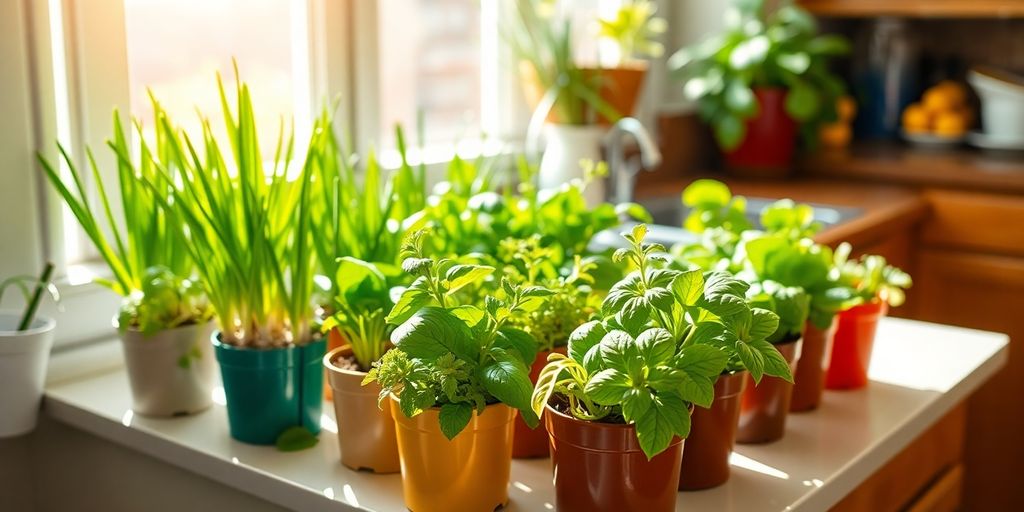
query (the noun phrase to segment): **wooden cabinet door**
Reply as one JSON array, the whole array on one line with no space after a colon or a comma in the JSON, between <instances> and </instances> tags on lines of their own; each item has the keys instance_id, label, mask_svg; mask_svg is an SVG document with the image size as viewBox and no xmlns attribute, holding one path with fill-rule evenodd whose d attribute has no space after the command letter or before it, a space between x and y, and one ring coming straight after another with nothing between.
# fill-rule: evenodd
<instances>
[{"instance_id":1,"label":"wooden cabinet door","mask_svg":"<svg viewBox=\"0 0 1024 512\"><path fill-rule=\"evenodd\" d=\"M968 400L968 411L965 466L964 511L1015 510L1024 500L1024 368L1024 258L974 254L960 251L923 248L918 252L914 276L915 316L922 320L1006 333L1011 337L1008 364Z\"/></svg>"}]
</instances>

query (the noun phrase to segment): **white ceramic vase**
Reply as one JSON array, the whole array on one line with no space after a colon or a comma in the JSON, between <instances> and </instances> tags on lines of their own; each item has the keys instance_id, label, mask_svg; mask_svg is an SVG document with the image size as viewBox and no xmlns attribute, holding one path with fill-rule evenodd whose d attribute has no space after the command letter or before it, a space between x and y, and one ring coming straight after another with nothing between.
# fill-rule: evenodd
<instances>
[{"instance_id":1,"label":"white ceramic vase","mask_svg":"<svg viewBox=\"0 0 1024 512\"><path fill-rule=\"evenodd\" d=\"M602 160L601 146L603 137L607 129L598 125L574 125L549 123L544 126L545 148L541 161L538 179L540 188L556 188L575 179L583 179L584 173L580 164L581 160L587 159L597 162ZM605 182L599 179L589 183L585 191L585 197L589 207L593 207L605 200Z\"/></svg>"},{"instance_id":2,"label":"white ceramic vase","mask_svg":"<svg viewBox=\"0 0 1024 512\"><path fill-rule=\"evenodd\" d=\"M212 406L212 392L216 378L216 361L210 339L216 324L209 322L201 325L189 325L161 331L147 336L136 330L129 329L121 333L122 346L132 395L133 411L143 416L168 417L198 413Z\"/></svg>"},{"instance_id":3,"label":"white ceramic vase","mask_svg":"<svg viewBox=\"0 0 1024 512\"><path fill-rule=\"evenodd\" d=\"M24 331L16 331L21 318L21 312L3 311L0 315L0 438L22 435L32 431L36 425L40 406L50 350L52 348L55 323L54 319L37 316L29 328Z\"/></svg>"}]
</instances>

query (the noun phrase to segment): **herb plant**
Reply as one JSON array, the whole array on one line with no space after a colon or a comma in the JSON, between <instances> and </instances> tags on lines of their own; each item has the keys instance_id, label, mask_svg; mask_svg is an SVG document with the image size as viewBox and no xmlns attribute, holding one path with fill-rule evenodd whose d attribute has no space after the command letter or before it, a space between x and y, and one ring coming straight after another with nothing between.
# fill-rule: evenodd
<instances>
[{"instance_id":1,"label":"herb plant","mask_svg":"<svg viewBox=\"0 0 1024 512\"><path fill-rule=\"evenodd\" d=\"M808 318L810 298L803 288L792 286L784 286L774 281L766 280L752 283L747 295L752 306L759 307L774 312L780 318L777 330L766 338L769 343L775 344L796 340L802 336L805 324Z\"/></svg>"},{"instance_id":2,"label":"herb plant","mask_svg":"<svg viewBox=\"0 0 1024 512\"><path fill-rule=\"evenodd\" d=\"M864 255L858 260L850 260L849 255L852 249L848 243L842 243L835 252L835 266L832 271L832 276L839 282L853 289L858 298L868 303L877 299L885 302L893 308L902 305L905 300L905 290L912 285L912 280L909 274L893 266L889 265L884 257L879 255Z\"/></svg>"},{"instance_id":3,"label":"herb plant","mask_svg":"<svg viewBox=\"0 0 1024 512\"><path fill-rule=\"evenodd\" d=\"M378 360L386 352L391 328L385 319L394 305L390 296L389 278L385 271L392 275L396 274L389 265L366 262L352 257L340 257L335 283L338 289L335 307L336 312L324 322L324 331L334 328L338 329L352 348L353 355L361 371L370 371L373 362Z\"/></svg>"},{"instance_id":4,"label":"herb plant","mask_svg":"<svg viewBox=\"0 0 1024 512\"><path fill-rule=\"evenodd\" d=\"M768 14L763 0L736 0L725 16L725 28L723 32L691 47L683 48L670 58L669 63L675 77L684 82L683 91L688 98L698 102L701 116L710 122L717 140L724 149L732 149L738 146L746 135L746 120L756 116L760 109L753 88L784 88L788 90L785 102L785 111L800 124L806 141L813 143L819 124L836 120L835 104L845 89L842 81L828 69L829 59L849 52L849 46L844 38L834 35L817 35L817 26L813 17L790 0L785 0Z\"/></svg>"},{"instance_id":5,"label":"herb plant","mask_svg":"<svg viewBox=\"0 0 1024 512\"><path fill-rule=\"evenodd\" d=\"M785 360L765 338L777 330L778 317L770 311L750 307L744 296L747 285L722 272L682 271L664 268L664 248L656 244L645 244L646 226L640 224L624 236L631 246L617 251L615 261L627 262L634 270L612 288L602 305L602 318L585 323L575 330L569 340L568 356L553 354L540 377L531 402L538 415L553 398L562 402L566 413L585 421L622 422L635 425L638 441L649 459L666 448L674 436L686 437L690 431L689 404L705 407L712 405L714 380L724 371L746 367L757 382L765 373L793 380Z\"/></svg>"},{"instance_id":6,"label":"herb plant","mask_svg":"<svg viewBox=\"0 0 1024 512\"><path fill-rule=\"evenodd\" d=\"M494 271L494 267L461 263L451 259L431 259L424 251L425 231L417 231L408 237L402 248L403 270L417 278L401 295L387 318L388 323L398 324L390 338L396 349L388 351L366 376L364 383L376 381L381 385L381 402L394 393L404 415L412 418L430 407L439 407L440 429L451 440L467 426L474 411L481 413L486 405L501 402L519 410L529 426L535 426L538 420L530 406L531 384L528 369L536 355L537 343L530 335L509 325L511 316L541 307L551 291L537 286L517 286L505 280L502 284L504 299L488 296L482 304L457 304L456 291L469 286L477 286Z\"/></svg>"},{"instance_id":7,"label":"herb plant","mask_svg":"<svg viewBox=\"0 0 1024 512\"><path fill-rule=\"evenodd\" d=\"M138 159L132 159L127 136L117 112L113 115L114 136L108 145L117 158L117 188L120 198L109 197L105 181L90 150L85 150L93 189L86 188L85 176L74 163L65 148L58 143L58 149L70 175L70 184L62 177L58 169L40 155L39 159L46 176L58 192L112 273L112 278L95 280L124 298L118 318L120 329L139 328L146 334L187 324L207 322L212 314L201 298L202 292L197 285L188 281L195 268L178 225L171 215L159 205L170 194L169 185L157 179L163 169L172 167L177 136L169 118L155 98L152 104L155 120L155 146L151 146L143 136L141 126L135 125L140 145ZM190 305L183 307L181 301L169 300L171 282L177 283L175 293ZM94 195L98 200L98 206L88 199ZM147 186L146 181L157 182L157 186Z\"/></svg>"},{"instance_id":8,"label":"herb plant","mask_svg":"<svg viewBox=\"0 0 1024 512\"><path fill-rule=\"evenodd\" d=\"M0 281L0 302L9 286L15 286L21 291L25 302L25 308L19 321L17 331L23 331L29 329L35 317L44 290L49 290L54 300L59 300L59 295L51 280L54 267L52 263L47 262L39 277L20 275L11 277ZM34 285L33 291L29 290L29 284Z\"/></svg>"},{"instance_id":9,"label":"herb plant","mask_svg":"<svg viewBox=\"0 0 1024 512\"><path fill-rule=\"evenodd\" d=\"M657 7L654 2L647 0L626 0L616 11L613 17L599 19L599 37L614 42L618 48L620 62L626 62L633 59L646 57L657 58L663 54L665 47L656 39L666 31L667 25L664 19L655 17Z\"/></svg>"}]
</instances>

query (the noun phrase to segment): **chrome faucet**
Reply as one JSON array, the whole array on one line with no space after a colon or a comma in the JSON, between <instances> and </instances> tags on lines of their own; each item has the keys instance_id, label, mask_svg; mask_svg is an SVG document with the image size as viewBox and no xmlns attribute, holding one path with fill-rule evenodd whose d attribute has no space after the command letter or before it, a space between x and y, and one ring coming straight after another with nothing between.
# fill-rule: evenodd
<instances>
[{"instance_id":1,"label":"chrome faucet","mask_svg":"<svg viewBox=\"0 0 1024 512\"><path fill-rule=\"evenodd\" d=\"M613 125L604 138L610 175L611 189L609 196L616 203L620 203L633 201L634 181L637 174L642 170L653 171L662 162L662 156L658 147L644 127L637 119L630 117L624 117ZM631 134L639 149L639 156L627 160L625 154L625 134Z\"/></svg>"}]
</instances>

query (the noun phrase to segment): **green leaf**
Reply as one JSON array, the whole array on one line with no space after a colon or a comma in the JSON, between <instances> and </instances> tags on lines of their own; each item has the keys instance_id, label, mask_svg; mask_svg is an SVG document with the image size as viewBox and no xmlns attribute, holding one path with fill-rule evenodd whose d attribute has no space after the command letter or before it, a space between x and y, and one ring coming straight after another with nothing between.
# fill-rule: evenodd
<instances>
[{"instance_id":1,"label":"green leaf","mask_svg":"<svg viewBox=\"0 0 1024 512\"><path fill-rule=\"evenodd\" d=\"M806 51L817 56L837 56L847 54L850 50L850 46L847 40L841 36L832 34L828 34L818 36L810 40L806 45Z\"/></svg>"},{"instance_id":2,"label":"green leaf","mask_svg":"<svg viewBox=\"0 0 1024 512\"><path fill-rule=\"evenodd\" d=\"M685 205L691 208L706 209L718 209L727 205L732 198L731 190L725 184L719 181L711 179L698 179L691 183L684 191L682 196L682 200Z\"/></svg>"},{"instance_id":3,"label":"green leaf","mask_svg":"<svg viewBox=\"0 0 1024 512\"><path fill-rule=\"evenodd\" d=\"M461 320L468 326L475 326L484 318L485 312L476 306L468 305L464 305L451 308L448 311L457 318Z\"/></svg>"},{"instance_id":4,"label":"green leaf","mask_svg":"<svg viewBox=\"0 0 1024 512\"><path fill-rule=\"evenodd\" d=\"M716 139L721 147L727 151L737 148L743 140L746 134L746 127L743 119L736 115L723 113L712 120L712 126Z\"/></svg>"},{"instance_id":5,"label":"green leaf","mask_svg":"<svg viewBox=\"0 0 1024 512\"><path fill-rule=\"evenodd\" d=\"M437 307L426 307L417 312L408 320L397 327L392 334L392 341L397 348L408 354L410 358L433 360L449 352L464 360L476 360L478 348L472 339L471 331L464 322L448 311Z\"/></svg>"},{"instance_id":6,"label":"green leaf","mask_svg":"<svg viewBox=\"0 0 1024 512\"><path fill-rule=\"evenodd\" d=\"M605 369L591 376L584 390L587 396L598 404L605 405L618 405L622 403L624 395L631 389L631 384L627 375L619 370L613 369Z\"/></svg>"},{"instance_id":7,"label":"green leaf","mask_svg":"<svg viewBox=\"0 0 1024 512\"><path fill-rule=\"evenodd\" d=\"M636 345L646 365L653 366L663 363L671 359L675 353L676 349L676 343L671 334L668 330L661 328L652 328L641 333L636 339Z\"/></svg>"},{"instance_id":8,"label":"green leaf","mask_svg":"<svg viewBox=\"0 0 1024 512\"><path fill-rule=\"evenodd\" d=\"M741 115L741 117L753 117L757 112L759 105L750 87L740 79L731 79L725 89L725 104L731 111Z\"/></svg>"},{"instance_id":9,"label":"green leaf","mask_svg":"<svg viewBox=\"0 0 1024 512\"><path fill-rule=\"evenodd\" d=\"M754 349L745 342L741 341L736 343L737 354L744 367L751 375L755 383L759 383L763 375L765 362L764 357L761 352Z\"/></svg>"},{"instance_id":10,"label":"green leaf","mask_svg":"<svg viewBox=\"0 0 1024 512\"><path fill-rule=\"evenodd\" d=\"M539 346L537 341L534 337L518 328L508 327L503 327L498 330L493 346L501 348L513 354L517 357L528 367L532 365L537 355Z\"/></svg>"},{"instance_id":11,"label":"green leaf","mask_svg":"<svg viewBox=\"0 0 1024 512\"><path fill-rule=\"evenodd\" d=\"M593 320L585 323L576 328L570 335L568 342L568 353L571 358L585 367L588 371L593 372L598 369L599 351L598 347L601 340L608 332L603 323L597 320Z\"/></svg>"},{"instance_id":12,"label":"green leaf","mask_svg":"<svg viewBox=\"0 0 1024 512\"><path fill-rule=\"evenodd\" d=\"M720 346L723 342L726 331L725 327L721 324L717 322L707 321L703 321L693 325L694 332L689 336L688 344L697 345L703 345Z\"/></svg>"},{"instance_id":13,"label":"green leaf","mask_svg":"<svg viewBox=\"0 0 1024 512\"><path fill-rule=\"evenodd\" d=\"M785 109L787 113L799 122L807 121L813 118L818 112L821 106L821 99L819 93L810 85L803 81L796 81L791 87L786 96L785 103Z\"/></svg>"},{"instance_id":14,"label":"green leaf","mask_svg":"<svg viewBox=\"0 0 1024 512\"><path fill-rule=\"evenodd\" d=\"M704 279L701 270L697 269L683 272L674 278L671 285L672 289L677 301L681 304L689 306L696 305L703 293L704 289Z\"/></svg>"},{"instance_id":15,"label":"green leaf","mask_svg":"<svg viewBox=\"0 0 1024 512\"><path fill-rule=\"evenodd\" d=\"M622 399L622 404L623 416L627 423L635 423L646 415L650 409L654 404L654 394L645 389L630 388L628 392Z\"/></svg>"},{"instance_id":16,"label":"green leaf","mask_svg":"<svg viewBox=\"0 0 1024 512\"><path fill-rule=\"evenodd\" d=\"M674 367L684 371L691 375L712 378L716 378L724 371L728 358L728 354L719 348L708 345L689 345L680 349L673 362Z\"/></svg>"},{"instance_id":17,"label":"green leaf","mask_svg":"<svg viewBox=\"0 0 1024 512\"><path fill-rule=\"evenodd\" d=\"M669 446L676 435L683 437L689 435L690 425L689 412L686 403L677 396L670 393L664 393L653 397L653 403L635 423L637 437L641 448L649 460L663 451Z\"/></svg>"},{"instance_id":18,"label":"green leaf","mask_svg":"<svg viewBox=\"0 0 1024 512\"><path fill-rule=\"evenodd\" d=\"M629 360L638 356L637 348L634 339L627 332L620 330L612 330L605 335L598 346L599 348L601 357L606 367L616 369L623 372L627 372L632 363Z\"/></svg>"},{"instance_id":19,"label":"green leaf","mask_svg":"<svg viewBox=\"0 0 1024 512\"><path fill-rule=\"evenodd\" d=\"M319 441L317 436L304 427L300 426L293 426L284 430L277 438L275 442L276 447L279 451L288 452L300 451L315 446Z\"/></svg>"},{"instance_id":20,"label":"green leaf","mask_svg":"<svg viewBox=\"0 0 1024 512\"><path fill-rule=\"evenodd\" d=\"M447 439L452 440L457 435L464 430L471 420L473 412L473 406L466 402L461 402L457 403L447 403L441 406L439 414L439 421L441 430Z\"/></svg>"},{"instance_id":21,"label":"green leaf","mask_svg":"<svg viewBox=\"0 0 1024 512\"><path fill-rule=\"evenodd\" d=\"M779 317L774 313L765 309L759 308L753 308L751 311L751 322L748 341L757 340L765 340L776 332L779 326Z\"/></svg>"},{"instance_id":22,"label":"green leaf","mask_svg":"<svg viewBox=\"0 0 1024 512\"><path fill-rule=\"evenodd\" d=\"M521 363L511 360L495 361L479 368L479 377L486 391L500 401L510 406L523 411L531 409L530 399L533 391L533 386L529 378L527 368Z\"/></svg>"},{"instance_id":23,"label":"green leaf","mask_svg":"<svg viewBox=\"0 0 1024 512\"><path fill-rule=\"evenodd\" d=\"M391 311L386 318L387 323L395 325L403 323L412 317L417 311L431 303L432 299L429 292L429 283L426 277L422 276L415 279L411 285L402 292Z\"/></svg>"},{"instance_id":24,"label":"green leaf","mask_svg":"<svg viewBox=\"0 0 1024 512\"><path fill-rule=\"evenodd\" d=\"M707 273L705 277L704 297L698 302L700 306L720 317L730 316L743 312L749 308L744 295L750 286L725 272L716 271Z\"/></svg>"},{"instance_id":25,"label":"green leaf","mask_svg":"<svg viewBox=\"0 0 1024 512\"><path fill-rule=\"evenodd\" d=\"M794 53L780 53L776 58L776 63L779 67L788 71L796 75L801 75L809 69L811 62L810 56L806 53L802 52L796 52Z\"/></svg>"},{"instance_id":26,"label":"green leaf","mask_svg":"<svg viewBox=\"0 0 1024 512\"><path fill-rule=\"evenodd\" d=\"M452 267L446 272L445 277L448 283L448 295L453 294L465 286L478 282L495 271L494 267L478 265L458 264Z\"/></svg>"},{"instance_id":27,"label":"green leaf","mask_svg":"<svg viewBox=\"0 0 1024 512\"><path fill-rule=\"evenodd\" d=\"M789 364L775 346L763 340L756 340L748 344L752 349L760 354L764 362L763 371L765 375L782 378L788 382L794 382L792 372Z\"/></svg>"}]
</instances>

